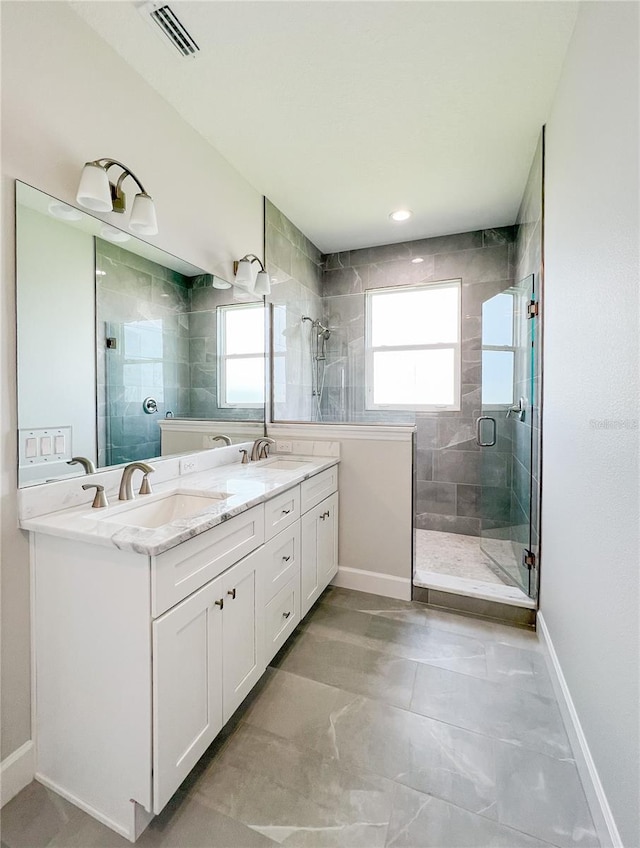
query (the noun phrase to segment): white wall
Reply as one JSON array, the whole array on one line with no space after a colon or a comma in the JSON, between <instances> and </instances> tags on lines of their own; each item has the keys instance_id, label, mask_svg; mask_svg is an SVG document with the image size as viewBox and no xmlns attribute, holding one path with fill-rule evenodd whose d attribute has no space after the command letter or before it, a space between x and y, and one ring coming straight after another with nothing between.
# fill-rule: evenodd
<instances>
[{"instance_id":1,"label":"white wall","mask_svg":"<svg viewBox=\"0 0 640 848\"><path fill-rule=\"evenodd\" d=\"M267 425L268 435L277 440L293 441L294 453L313 440L340 443L339 488L339 572L333 584L368 592L410 600L412 583L412 548L413 526L412 489L412 427L362 427L346 425L302 425L277 423ZM305 446L304 453L314 451Z\"/></svg>"},{"instance_id":2,"label":"white wall","mask_svg":"<svg viewBox=\"0 0 640 848\"><path fill-rule=\"evenodd\" d=\"M624 846L640 845L639 812L639 604L638 403L639 274L638 163L638 7L637 3L591 2L582 4L547 129L545 256L545 338L541 608Z\"/></svg>"},{"instance_id":3,"label":"white wall","mask_svg":"<svg viewBox=\"0 0 640 848\"><path fill-rule=\"evenodd\" d=\"M95 313L95 252L93 235L20 205L17 241L17 275L19 296L18 327L20 354L18 365L18 424L21 429L72 426L71 453L97 461L96 416L96 379L95 356L90 355L95 349L95 322L91 320ZM50 475L78 474L78 466L51 467L46 473L41 465L32 467L39 481ZM22 469L22 479L29 480L29 468Z\"/></svg>"},{"instance_id":4,"label":"white wall","mask_svg":"<svg viewBox=\"0 0 640 848\"><path fill-rule=\"evenodd\" d=\"M82 163L105 155L123 161L137 173L156 202L161 235L150 240L167 250L218 276L230 278L232 261L248 252L263 254L263 216L261 196L150 87L137 76L65 3L2 3L2 280L0 290L1 491L2 615L2 759L15 750L30 737L29 586L27 540L16 528L16 448L14 286L14 180L18 178L73 204Z\"/></svg>"}]
</instances>

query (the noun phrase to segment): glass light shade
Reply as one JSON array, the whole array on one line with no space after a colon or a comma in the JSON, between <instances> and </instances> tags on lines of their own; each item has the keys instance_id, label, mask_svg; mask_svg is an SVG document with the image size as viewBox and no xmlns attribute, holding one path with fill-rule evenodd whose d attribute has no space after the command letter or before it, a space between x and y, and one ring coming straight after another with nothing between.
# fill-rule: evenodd
<instances>
[{"instance_id":1,"label":"glass light shade","mask_svg":"<svg viewBox=\"0 0 640 848\"><path fill-rule=\"evenodd\" d=\"M108 176L106 171L102 166L92 163L86 163L83 169L76 197L78 204L93 211L100 212L107 212L113 210L112 200Z\"/></svg>"},{"instance_id":2,"label":"glass light shade","mask_svg":"<svg viewBox=\"0 0 640 848\"><path fill-rule=\"evenodd\" d=\"M152 198L148 195L143 193L139 193L135 195L129 222L129 229L141 235L154 235L158 233L158 228L155 207Z\"/></svg>"},{"instance_id":3,"label":"glass light shade","mask_svg":"<svg viewBox=\"0 0 640 848\"><path fill-rule=\"evenodd\" d=\"M255 284L251 260L239 260L235 278L235 283L253 293Z\"/></svg>"},{"instance_id":4,"label":"glass light shade","mask_svg":"<svg viewBox=\"0 0 640 848\"><path fill-rule=\"evenodd\" d=\"M254 290L256 295L269 295L271 292L270 278L268 273L264 271L260 271L257 276Z\"/></svg>"}]
</instances>

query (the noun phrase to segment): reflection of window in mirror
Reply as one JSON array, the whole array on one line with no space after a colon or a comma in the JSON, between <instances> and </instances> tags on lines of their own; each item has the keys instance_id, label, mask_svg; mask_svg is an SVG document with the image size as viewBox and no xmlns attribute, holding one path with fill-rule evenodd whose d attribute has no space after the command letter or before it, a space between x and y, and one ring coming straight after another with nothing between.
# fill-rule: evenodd
<instances>
[{"instance_id":1,"label":"reflection of window in mirror","mask_svg":"<svg viewBox=\"0 0 640 848\"><path fill-rule=\"evenodd\" d=\"M231 407L242 408L259 408L263 406L265 397L264 380L265 334L264 329L264 310L263 303L255 303L221 306L217 307L218 325L218 361L219 369L218 392L218 406L225 408Z\"/></svg>"}]
</instances>

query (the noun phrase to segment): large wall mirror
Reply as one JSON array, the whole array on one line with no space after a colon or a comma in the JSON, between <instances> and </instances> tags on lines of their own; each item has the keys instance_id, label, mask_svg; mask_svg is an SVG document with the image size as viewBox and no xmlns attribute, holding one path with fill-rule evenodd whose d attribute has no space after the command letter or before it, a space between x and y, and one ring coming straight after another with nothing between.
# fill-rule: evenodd
<instances>
[{"instance_id":1,"label":"large wall mirror","mask_svg":"<svg viewBox=\"0 0 640 848\"><path fill-rule=\"evenodd\" d=\"M69 465L73 457L84 457L100 468L165 455L225 445L218 435L226 435L235 443L264 434L265 406L265 310L263 300L135 237L27 185L16 182L19 483L22 487L85 472L80 464Z\"/></svg>"}]
</instances>

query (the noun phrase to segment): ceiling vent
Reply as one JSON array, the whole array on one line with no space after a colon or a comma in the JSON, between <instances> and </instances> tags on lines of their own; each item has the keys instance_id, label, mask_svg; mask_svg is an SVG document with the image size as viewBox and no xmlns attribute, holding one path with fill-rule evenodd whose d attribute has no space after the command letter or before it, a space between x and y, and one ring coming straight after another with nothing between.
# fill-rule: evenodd
<instances>
[{"instance_id":1,"label":"ceiling vent","mask_svg":"<svg viewBox=\"0 0 640 848\"><path fill-rule=\"evenodd\" d=\"M178 18L169 5L165 3L152 2L146 3L139 7L140 13L153 25L157 33L158 28L173 46L182 56L192 58L196 57L200 49L195 41Z\"/></svg>"}]
</instances>

